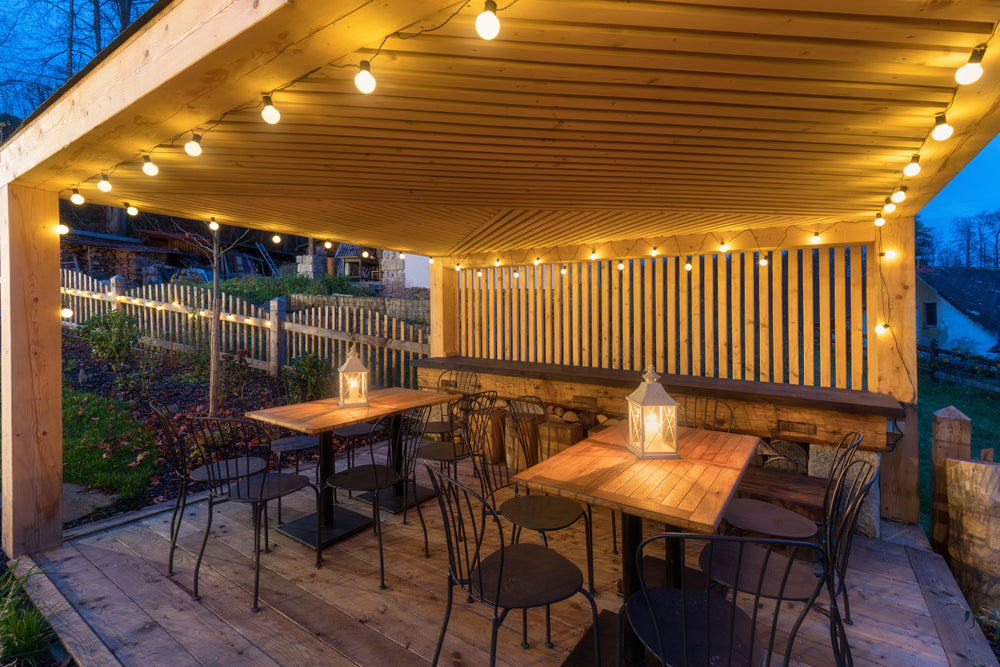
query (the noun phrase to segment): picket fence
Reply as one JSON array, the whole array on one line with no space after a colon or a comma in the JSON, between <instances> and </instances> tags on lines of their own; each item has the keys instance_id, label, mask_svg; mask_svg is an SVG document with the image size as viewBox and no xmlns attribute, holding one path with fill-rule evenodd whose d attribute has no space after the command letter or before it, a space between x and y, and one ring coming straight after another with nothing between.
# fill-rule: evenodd
<instances>
[{"instance_id":1,"label":"picket fence","mask_svg":"<svg viewBox=\"0 0 1000 667\"><path fill-rule=\"evenodd\" d=\"M428 356L430 349L425 329L369 310L343 306L319 306L287 314L284 300L273 300L266 309L224 292L221 296L221 326L220 349L225 354L236 355L246 350L249 365L268 370L273 376L299 356L313 352L336 367L344 361L349 346L354 344L371 373L370 380L374 385L417 387L416 368L411 365L412 360ZM61 274L62 303L74 313L66 321L74 325L117 308L133 316L147 341L156 346L177 350L207 349L212 311L210 290L199 286L172 284L145 285L127 288L124 279L98 280L74 270L62 269Z\"/></svg>"}]
</instances>

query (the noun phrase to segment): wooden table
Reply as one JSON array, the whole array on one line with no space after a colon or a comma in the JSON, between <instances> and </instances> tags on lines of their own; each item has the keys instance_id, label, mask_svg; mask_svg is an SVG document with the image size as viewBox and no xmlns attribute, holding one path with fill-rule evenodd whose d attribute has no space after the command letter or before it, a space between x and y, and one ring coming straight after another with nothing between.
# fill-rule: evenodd
<instances>
[{"instance_id":1,"label":"wooden table","mask_svg":"<svg viewBox=\"0 0 1000 667\"><path fill-rule=\"evenodd\" d=\"M536 465L518 474L514 482L531 490L569 497L588 504L609 508L622 513L622 556L623 590L626 599L639 589L635 555L642 538L642 518L671 525L682 531L712 534L717 530L727 504L732 497L759 441L759 437L715 431L678 428L678 459L640 459L627 449L628 423L624 422L612 426ZM642 662L643 650L630 628L626 628L625 659L633 664Z\"/></svg>"},{"instance_id":2,"label":"wooden table","mask_svg":"<svg viewBox=\"0 0 1000 667\"><path fill-rule=\"evenodd\" d=\"M311 515L282 525L278 530L307 545L314 547L318 538L322 548L371 525L371 518L333 504L332 489L325 486L325 481L333 472L332 431L337 428L373 421L385 416L400 413L413 408L441 404L458 399L457 395L441 392L399 388L389 388L369 391L368 406L340 408L337 397L261 410L246 413L246 417L284 428L320 436L318 482L321 486L321 501L322 511L321 534L316 538L315 516ZM398 424L390 427L390 433L398 435ZM390 434L390 450L399 449L392 446L394 440Z\"/></svg>"}]
</instances>

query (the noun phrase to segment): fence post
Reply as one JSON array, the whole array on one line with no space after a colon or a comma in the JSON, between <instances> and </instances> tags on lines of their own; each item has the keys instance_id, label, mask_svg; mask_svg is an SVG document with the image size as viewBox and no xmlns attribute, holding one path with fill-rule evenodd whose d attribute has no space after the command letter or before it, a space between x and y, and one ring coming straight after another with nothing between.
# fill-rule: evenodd
<instances>
[{"instance_id":1,"label":"fence post","mask_svg":"<svg viewBox=\"0 0 1000 667\"><path fill-rule=\"evenodd\" d=\"M115 275L109 279L109 283L112 300L112 310L116 311L121 309L123 304L119 299L119 297L124 295L126 290L127 280L123 277L119 275Z\"/></svg>"},{"instance_id":2,"label":"fence post","mask_svg":"<svg viewBox=\"0 0 1000 667\"><path fill-rule=\"evenodd\" d=\"M932 546L935 551L944 555L948 554L948 536L949 528L948 505L948 490L946 468L947 458L966 459L971 458L971 420L952 405L936 411L933 415L932 438L932 468L931 481L932 493L931 538Z\"/></svg>"},{"instance_id":3,"label":"fence post","mask_svg":"<svg viewBox=\"0 0 1000 667\"><path fill-rule=\"evenodd\" d=\"M268 352L269 374L274 377L279 377L286 351L286 333L284 328L287 306L285 299L279 297L271 300L269 305L270 329L268 340Z\"/></svg>"}]
</instances>

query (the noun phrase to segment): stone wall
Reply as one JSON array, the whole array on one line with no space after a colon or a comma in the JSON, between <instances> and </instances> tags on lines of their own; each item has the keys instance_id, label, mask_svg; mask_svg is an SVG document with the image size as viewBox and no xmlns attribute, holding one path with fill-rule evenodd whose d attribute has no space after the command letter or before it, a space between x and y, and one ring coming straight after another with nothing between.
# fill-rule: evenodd
<instances>
[{"instance_id":1,"label":"stone wall","mask_svg":"<svg viewBox=\"0 0 1000 667\"><path fill-rule=\"evenodd\" d=\"M326 273L327 259L325 255L301 255L296 257L296 270L297 275L303 275L313 279L321 277Z\"/></svg>"},{"instance_id":2,"label":"stone wall","mask_svg":"<svg viewBox=\"0 0 1000 667\"><path fill-rule=\"evenodd\" d=\"M409 299L378 297L366 297L343 295L314 295L292 294L289 299L288 310L293 311L322 306L342 306L367 309L378 312L387 316L418 324L429 325L429 299Z\"/></svg>"},{"instance_id":3,"label":"stone wall","mask_svg":"<svg viewBox=\"0 0 1000 667\"><path fill-rule=\"evenodd\" d=\"M381 283L386 293L394 293L405 289L405 260L401 258L399 252L388 250L381 250L380 255Z\"/></svg>"}]
</instances>

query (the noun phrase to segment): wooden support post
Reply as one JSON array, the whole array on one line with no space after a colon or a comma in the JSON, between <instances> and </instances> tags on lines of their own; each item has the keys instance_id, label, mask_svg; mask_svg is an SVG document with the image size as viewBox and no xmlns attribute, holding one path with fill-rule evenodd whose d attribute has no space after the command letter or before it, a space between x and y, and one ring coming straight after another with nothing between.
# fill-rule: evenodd
<instances>
[{"instance_id":1,"label":"wooden support post","mask_svg":"<svg viewBox=\"0 0 1000 667\"><path fill-rule=\"evenodd\" d=\"M119 297L124 295L127 289L127 280L118 274L109 279L110 290L113 301L112 302L112 310L120 310L122 307L122 303L119 299Z\"/></svg>"},{"instance_id":2,"label":"wooden support post","mask_svg":"<svg viewBox=\"0 0 1000 667\"><path fill-rule=\"evenodd\" d=\"M287 311L287 304L285 299L279 297L270 301L269 311L270 330L268 336L268 373L273 377L279 377L286 355L286 333L284 325Z\"/></svg>"},{"instance_id":3,"label":"wooden support post","mask_svg":"<svg viewBox=\"0 0 1000 667\"><path fill-rule=\"evenodd\" d=\"M60 277L59 269L58 194L8 183L0 188L0 315L2 411L2 548L11 558L56 547L62 540L62 467Z\"/></svg>"},{"instance_id":4,"label":"wooden support post","mask_svg":"<svg viewBox=\"0 0 1000 667\"><path fill-rule=\"evenodd\" d=\"M952 405L936 411L933 416L932 457L931 488L932 492L931 535L932 548L937 552L947 556L948 550L949 519L948 514L948 490L946 470L946 459L951 458L967 460L971 458L971 420Z\"/></svg>"},{"instance_id":5,"label":"wooden support post","mask_svg":"<svg viewBox=\"0 0 1000 667\"><path fill-rule=\"evenodd\" d=\"M894 397L907 407L907 416L901 425L903 434L892 451L883 456L880 468L881 509L883 518L908 523L916 523L920 519L919 496L919 447L917 421L917 388L915 270L914 218L908 216L879 228L878 242L869 251L876 253L873 264L876 271L868 276L870 310L868 316L870 354L874 346L877 363L877 391ZM882 335L874 333L874 327L882 322L890 326ZM891 250L897 254L892 259L877 254Z\"/></svg>"},{"instance_id":6,"label":"wooden support post","mask_svg":"<svg viewBox=\"0 0 1000 667\"><path fill-rule=\"evenodd\" d=\"M430 335L431 357L455 356L459 355L458 342L457 301L455 271L445 265L449 262L439 257L430 267Z\"/></svg>"}]
</instances>

